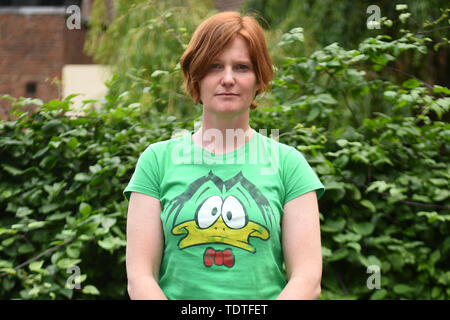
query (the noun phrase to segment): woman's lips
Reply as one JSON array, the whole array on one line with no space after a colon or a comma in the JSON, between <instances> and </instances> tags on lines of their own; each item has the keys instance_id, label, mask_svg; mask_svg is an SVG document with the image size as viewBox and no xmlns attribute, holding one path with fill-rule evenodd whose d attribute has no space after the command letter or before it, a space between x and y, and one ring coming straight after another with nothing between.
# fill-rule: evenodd
<instances>
[{"instance_id":1,"label":"woman's lips","mask_svg":"<svg viewBox=\"0 0 450 320\"><path fill-rule=\"evenodd\" d=\"M215 94L218 96L238 96L238 94L228 93L223 93L219 94Z\"/></svg>"}]
</instances>

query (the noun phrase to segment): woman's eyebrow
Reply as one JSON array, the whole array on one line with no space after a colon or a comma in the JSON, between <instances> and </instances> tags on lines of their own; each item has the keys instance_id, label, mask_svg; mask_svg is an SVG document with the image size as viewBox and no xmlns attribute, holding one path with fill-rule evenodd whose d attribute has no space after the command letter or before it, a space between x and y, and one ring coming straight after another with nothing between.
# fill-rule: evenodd
<instances>
[{"instance_id":1,"label":"woman's eyebrow","mask_svg":"<svg viewBox=\"0 0 450 320\"><path fill-rule=\"evenodd\" d=\"M236 63L247 64L251 64L253 63L249 60L236 60Z\"/></svg>"}]
</instances>

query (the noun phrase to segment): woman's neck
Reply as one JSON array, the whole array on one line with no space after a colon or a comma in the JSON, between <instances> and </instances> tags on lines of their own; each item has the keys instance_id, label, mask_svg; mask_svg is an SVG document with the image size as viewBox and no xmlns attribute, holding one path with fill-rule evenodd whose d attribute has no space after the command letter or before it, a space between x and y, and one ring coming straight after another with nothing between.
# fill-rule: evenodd
<instances>
[{"instance_id":1,"label":"woman's neck","mask_svg":"<svg viewBox=\"0 0 450 320\"><path fill-rule=\"evenodd\" d=\"M250 140L254 133L254 130L249 126L241 128L224 128L204 127L203 124L198 131L193 134L192 138L194 143L211 153L220 154L231 152L243 146Z\"/></svg>"}]
</instances>

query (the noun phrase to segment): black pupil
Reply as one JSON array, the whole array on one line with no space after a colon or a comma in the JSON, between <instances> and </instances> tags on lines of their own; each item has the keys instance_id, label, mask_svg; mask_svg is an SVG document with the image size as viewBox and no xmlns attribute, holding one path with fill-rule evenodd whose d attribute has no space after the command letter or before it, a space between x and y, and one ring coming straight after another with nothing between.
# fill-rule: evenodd
<instances>
[{"instance_id":1,"label":"black pupil","mask_svg":"<svg viewBox=\"0 0 450 320\"><path fill-rule=\"evenodd\" d=\"M214 207L212 211L212 215L215 216L217 213L218 212L217 207Z\"/></svg>"},{"instance_id":2,"label":"black pupil","mask_svg":"<svg viewBox=\"0 0 450 320\"><path fill-rule=\"evenodd\" d=\"M232 214L229 210L227 213L227 219L230 220L232 219Z\"/></svg>"}]
</instances>

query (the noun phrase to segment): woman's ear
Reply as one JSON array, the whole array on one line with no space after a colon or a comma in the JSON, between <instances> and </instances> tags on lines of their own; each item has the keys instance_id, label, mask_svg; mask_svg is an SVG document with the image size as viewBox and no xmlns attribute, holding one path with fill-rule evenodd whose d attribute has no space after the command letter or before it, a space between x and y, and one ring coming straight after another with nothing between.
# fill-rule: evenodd
<instances>
[{"instance_id":1,"label":"woman's ear","mask_svg":"<svg viewBox=\"0 0 450 320\"><path fill-rule=\"evenodd\" d=\"M254 97L255 99L258 94L259 94L260 88L259 83L258 85L257 83Z\"/></svg>"}]
</instances>

